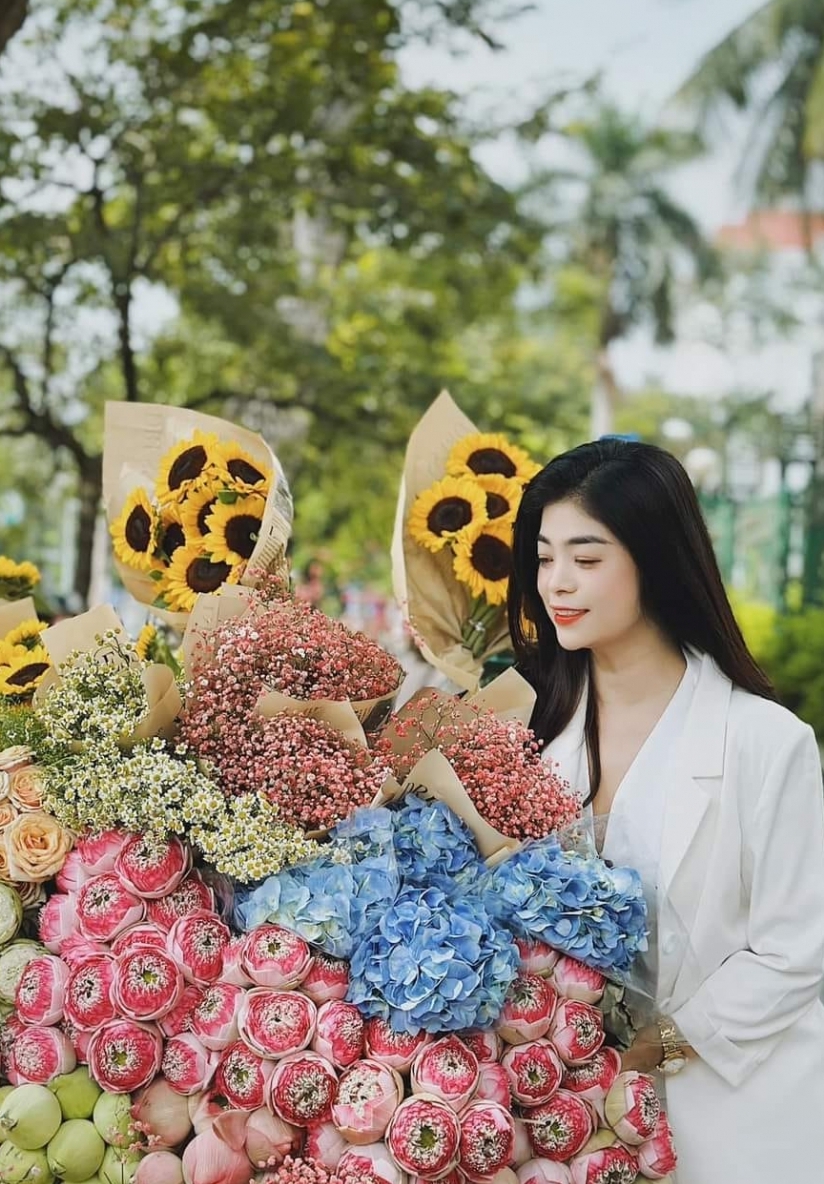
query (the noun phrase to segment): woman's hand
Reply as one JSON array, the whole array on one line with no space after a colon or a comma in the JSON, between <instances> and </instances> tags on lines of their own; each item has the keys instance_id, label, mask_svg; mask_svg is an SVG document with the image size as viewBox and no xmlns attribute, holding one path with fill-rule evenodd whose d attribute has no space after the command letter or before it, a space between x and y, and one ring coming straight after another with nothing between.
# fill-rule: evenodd
<instances>
[{"instance_id":1,"label":"woman's hand","mask_svg":"<svg viewBox=\"0 0 824 1184\"><path fill-rule=\"evenodd\" d=\"M652 1073L662 1061L663 1055L663 1049L660 1032L658 1026L653 1024L642 1029L638 1032L632 1045L627 1051L621 1054L622 1070L632 1070L644 1073Z\"/></svg>"}]
</instances>

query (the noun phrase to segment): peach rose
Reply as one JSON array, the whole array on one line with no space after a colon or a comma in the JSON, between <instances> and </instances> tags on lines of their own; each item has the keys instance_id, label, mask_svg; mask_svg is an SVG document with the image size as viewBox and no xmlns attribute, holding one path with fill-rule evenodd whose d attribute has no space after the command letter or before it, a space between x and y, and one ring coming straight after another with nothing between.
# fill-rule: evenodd
<instances>
[{"instance_id":1,"label":"peach rose","mask_svg":"<svg viewBox=\"0 0 824 1184\"><path fill-rule=\"evenodd\" d=\"M43 812L26 812L16 818L3 834L11 876L16 881L44 881L54 876L60 869L72 845L72 835L53 817Z\"/></svg>"},{"instance_id":2,"label":"peach rose","mask_svg":"<svg viewBox=\"0 0 824 1184\"><path fill-rule=\"evenodd\" d=\"M0 770L0 800L5 800L9 795L11 784L11 777L7 772Z\"/></svg>"},{"instance_id":3,"label":"peach rose","mask_svg":"<svg viewBox=\"0 0 824 1184\"><path fill-rule=\"evenodd\" d=\"M42 904L46 900L45 884L42 882L20 882L14 881L11 886L15 888L19 895L24 909L26 910L35 908Z\"/></svg>"},{"instance_id":4,"label":"peach rose","mask_svg":"<svg viewBox=\"0 0 824 1184\"><path fill-rule=\"evenodd\" d=\"M5 771L10 773L31 763L33 758L33 753L31 749L23 745L16 745L3 749L0 753L0 771Z\"/></svg>"},{"instance_id":5,"label":"peach rose","mask_svg":"<svg viewBox=\"0 0 824 1184\"><path fill-rule=\"evenodd\" d=\"M4 844L2 840L2 835L0 835L0 883L9 884L13 883L9 867L8 855Z\"/></svg>"},{"instance_id":6,"label":"peach rose","mask_svg":"<svg viewBox=\"0 0 824 1184\"><path fill-rule=\"evenodd\" d=\"M14 803L9 799L0 800L0 832L4 831L18 816L19 812Z\"/></svg>"},{"instance_id":7,"label":"peach rose","mask_svg":"<svg viewBox=\"0 0 824 1184\"><path fill-rule=\"evenodd\" d=\"M21 811L30 811L39 810L42 804L44 789L43 771L37 765L31 765L15 771L11 777L11 799Z\"/></svg>"}]
</instances>

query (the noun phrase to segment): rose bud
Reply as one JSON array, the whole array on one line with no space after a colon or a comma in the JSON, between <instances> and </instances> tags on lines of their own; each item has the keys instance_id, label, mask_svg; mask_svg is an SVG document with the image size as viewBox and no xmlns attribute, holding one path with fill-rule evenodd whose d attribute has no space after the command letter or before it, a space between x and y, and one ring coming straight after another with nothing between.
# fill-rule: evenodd
<instances>
[{"instance_id":1,"label":"rose bud","mask_svg":"<svg viewBox=\"0 0 824 1184\"><path fill-rule=\"evenodd\" d=\"M606 1121L624 1143L636 1146L653 1137L661 1112L661 1108L652 1078L634 1071L628 1071L619 1073L607 1095L604 1106Z\"/></svg>"},{"instance_id":2,"label":"rose bud","mask_svg":"<svg viewBox=\"0 0 824 1184\"><path fill-rule=\"evenodd\" d=\"M316 1123L330 1120L332 1103L335 1097L338 1081L334 1068L329 1061L313 1052L297 1052L277 1062L269 1083L268 1100L271 1107L283 1120L295 1126L306 1127Z\"/></svg>"},{"instance_id":3,"label":"rose bud","mask_svg":"<svg viewBox=\"0 0 824 1184\"><path fill-rule=\"evenodd\" d=\"M633 1153L623 1146L617 1144L597 1151L577 1155L569 1164L572 1184L634 1184L638 1173L637 1159Z\"/></svg>"},{"instance_id":4,"label":"rose bud","mask_svg":"<svg viewBox=\"0 0 824 1184\"><path fill-rule=\"evenodd\" d=\"M506 1073L513 1096L524 1105L533 1106L549 1100L560 1087L563 1073L563 1066L557 1052L549 1040L537 1040L514 1046L504 1054L501 1064Z\"/></svg>"},{"instance_id":5,"label":"rose bud","mask_svg":"<svg viewBox=\"0 0 824 1184\"><path fill-rule=\"evenodd\" d=\"M322 1005L317 1012L317 1024L312 1041L313 1050L325 1057L339 1070L355 1063L363 1054L364 1032L364 1021L360 1012L355 1005L339 1000L331 1000Z\"/></svg>"},{"instance_id":6,"label":"rose bud","mask_svg":"<svg viewBox=\"0 0 824 1184\"><path fill-rule=\"evenodd\" d=\"M544 977L549 976L561 956L556 950L540 940L532 940L516 937L515 941L520 957L520 969L522 973L533 973Z\"/></svg>"},{"instance_id":7,"label":"rose bud","mask_svg":"<svg viewBox=\"0 0 824 1184\"><path fill-rule=\"evenodd\" d=\"M538 1039L544 1036L550 1028L557 1000L556 992L546 979L531 973L520 973L511 986L497 1025L498 1032L507 1043L514 1045Z\"/></svg>"},{"instance_id":8,"label":"rose bud","mask_svg":"<svg viewBox=\"0 0 824 1184\"><path fill-rule=\"evenodd\" d=\"M649 1179L662 1179L676 1170L677 1161L672 1132L666 1115L662 1112L659 1116L653 1135L637 1148L638 1163L642 1175Z\"/></svg>"},{"instance_id":9,"label":"rose bud","mask_svg":"<svg viewBox=\"0 0 824 1184\"><path fill-rule=\"evenodd\" d=\"M561 999L558 1004L549 1034L550 1038L563 1062L567 1065L582 1065L602 1046L604 1039L603 1014L589 1004L570 999Z\"/></svg>"},{"instance_id":10,"label":"rose bud","mask_svg":"<svg viewBox=\"0 0 824 1184\"><path fill-rule=\"evenodd\" d=\"M301 990L318 1006L332 999L345 999L350 979L349 962L332 958L322 953L316 953L307 972L301 983Z\"/></svg>"},{"instance_id":11,"label":"rose bud","mask_svg":"<svg viewBox=\"0 0 824 1184\"><path fill-rule=\"evenodd\" d=\"M76 901L76 913L77 923L83 936L95 941L104 942L111 941L130 925L142 920L145 910L145 904L139 897L127 890L114 872L107 872L89 879L78 891Z\"/></svg>"},{"instance_id":12,"label":"rose bud","mask_svg":"<svg viewBox=\"0 0 824 1184\"><path fill-rule=\"evenodd\" d=\"M128 890L145 899L157 899L169 895L180 883L191 867L191 850L173 835L163 839L150 835L131 835L122 846L115 860L114 870Z\"/></svg>"},{"instance_id":13,"label":"rose bud","mask_svg":"<svg viewBox=\"0 0 824 1184\"><path fill-rule=\"evenodd\" d=\"M524 1116L535 1156L565 1162L581 1151L593 1132L594 1120L588 1105L575 1095L560 1090L548 1101L527 1111Z\"/></svg>"},{"instance_id":14,"label":"rose bud","mask_svg":"<svg viewBox=\"0 0 824 1184\"><path fill-rule=\"evenodd\" d=\"M66 984L69 976L69 967L59 958L53 955L44 955L29 962L23 971L15 995L15 1004L18 1018L26 1024L48 1026L56 1024L62 1019Z\"/></svg>"},{"instance_id":15,"label":"rose bud","mask_svg":"<svg viewBox=\"0 0 824 1184\"><path fill-rule=\"evenodd\" d=\"M404 1100L393 1115L386 1133L386 1143L396 1163L403 1171L435 1180L447 1174L456 1166L460 1148L460 1123L457 1115L451 1107L438 1098L422 1096L414 1096Z\"/></svg>"},{"instance_id":16,"label":"rose bud","mask_svg":"<svg viewBox=\"0 0 824 1184\"><path fill-rule=\"evenodd\" d=\"M170 1088L178 1095L190 1096L203 1091L209 1087L220 1059L220 1053L207 1050L192 1032L183 1032L166 1041L161 1067Z\"/></svg>"},{"instance_id":17,"label":"rose bud","mask_svg":"<svg viewBox=\"0 0 824 1184\"><path fill-rule=\"evenodd\" d=\"M315 1031L317 1013L314 1003L299 992L258 987L245 992L238 1009L237 1024L240 1037L260 1056L276 1059L303 1049L308 1045Z\"/></svg>"},{"instance_id":18,"label":"rose bud","mask_svg":"<svg viewBox=\"0 0 824 1184\"><path fill-rule=\"evenodd\" d=\"M376 1142L382 1139L391 1118L403 1098L403 1084L398 1072L376 1061L362 1060L345 1071L339 1081L331 1113L333 1123L348 1142L355 1144L367 1144Z\"/></svg>"},{"instance_id":19,"label":"rose bud","mask_svg":"<svg viewBox=\"0 0 824 1184\"><path fill-rule=\"evenodd\" d=\"M402 1073L410 1069L413 1062L422 1048L433 1041L432 1035L423 1031L415 1033L396 1033L386 1020L375 1018L366 1021L364 1032L365 1052L368 1058L378 1061Z\"/></svg>"},{"instance_id":20,"label":"rose bud","mask_svg":"<svg viewBox=\"0 0 824 1184\"><path fill-rule=\"evenodd\" d=\"M514 1149L514 1132L512 1115L508 1109L492 1101L475 1101L466 1106L460 1114L460 1168L471 1182L487 1182L510 1163Z\"/></svg>"},{"instance_id":21,"label":"rose bud","mask_svg":"<svg viewBox=\"0 0 824 1184\"><path fill-rule=\"evenodd\" d=\"M536 1158L528 1161L517 1169L517 1177L520 1184L571 1184L571 1178L569 1170L564 1164L546 1159Z\"/></svg>"},{"instance_id":22,"label":"rose bud","mask_svg":"<svg viewBox=\"0 0 824 1184\"><path fill-rule=\"evenodd\" d=\"M479 1079L479 1065L476 1057L456 1035L440 1039L420 1050L411 1067L410 1082L413 1094L425 1094L439 1098L456 1110L460 1110L473 1096L477 1088Z\"/></svg>"},{"instance_id":23,"label":"rose bud","mask_svg":"<svg viewBox=\"0 0 824 1184\"><path fill-rule=\"evenodd\" d=\"M297 933L278 925L269 924L260 926L248 933L241 954L241 966L255 984L260 986L285 990L298 986L309 972L312 962L312 955L308 945Z\"/></svg>"}]
</instances>

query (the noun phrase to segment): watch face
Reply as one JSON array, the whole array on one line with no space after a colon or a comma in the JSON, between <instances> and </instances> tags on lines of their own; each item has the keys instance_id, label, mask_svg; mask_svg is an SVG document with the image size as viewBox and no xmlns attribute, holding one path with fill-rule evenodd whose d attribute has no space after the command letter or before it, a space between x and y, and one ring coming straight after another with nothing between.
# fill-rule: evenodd
<instances>
[{"instance_id":1,"label":"watch face","mask_svg":"<svg viewBox=\"0 0 824 1184\"><path fill-rule=\"evenodd\" d=\"M659 1070L666 1075L673 1075L681 1071L685 1066L687 1062L685 1057L680 1055L675 1055L664 1060L659 1066Z\"/></svg>"}]
</instances>

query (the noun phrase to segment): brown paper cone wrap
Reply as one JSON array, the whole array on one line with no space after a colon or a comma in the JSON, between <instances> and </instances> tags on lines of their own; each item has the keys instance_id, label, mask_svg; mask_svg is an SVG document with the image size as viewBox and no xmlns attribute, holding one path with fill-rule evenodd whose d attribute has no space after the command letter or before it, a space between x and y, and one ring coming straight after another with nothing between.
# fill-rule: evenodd
<instances>
[{"instance_id":1,"label":"brown paper cone wrap","mask_svg":"<svg viewBox=\"0 0 824 1184\"><path fill-rule=\"evenodd\" d=\"M291 497L278 459L260 436L225 420L183 408L156 404L107 402L105 409L103 465L103 495L109 524L119 515L130 492L142 485L152 498L161 459L173 445L192 436L195 430L216 435L221 440L238 444L273 472L272 487L267 498L260 535L241 579L241 584L252 585L256 577L253 573L286 571L286 546L291 533L292 511ZM141 603L153 606L157 596L157 585L148 575L134 570L115 559L115 565L125 588ZM154 608L153 613L181 632L185 629L189 614Z\"/></svg>"},{"instance_id":2,"label":"brown paper cone wrap","mask_svg":"<svg viewBox=\"0 0 824 1184\"><path fill-rule=\"evenodd\" d=\"M452 553L446 548L435 555L413 541L406 526L411 507L419 494L445 475L446 460L451 449L459 440L477 431L476 427L458 408L445 390L438 397L413 430L408 444L397 506L391 552L395 596L423 657L463 689L473 692L477 689L484 660L510 645L505 613L482 655L476 659L461 643L462 628L470 616L472 600L469 590L454 577Z\"/></svg>"},{"instance_id":3,"label":"brown paper cone wrap","mask_svg":"<svg viewBox=\"0 0 824 1184\"><path fill-rule=\"evenodd\" d=\"M255 603L249 589L239 585L223 585L220 594L205 594L198 597L192 612L188 615L181 647L186 677L190 680L198 663L209 658L214 654L214 632L221 626L231 620L242 618L257 611Z\"/></svg>"},{"instance_id":4,"label":"brown paper cone wrap","mask_svg":"<svg viewBox=\"0 0 824 1184\"><path fill-rule=\"evenodd\" d=\"M366 749L367 743L363 728L351 703L347 701L313 700L299 700L277 691L270 691L260 697L255 708L255 713L265 718L272 718L282 713L314 719L327 724L343 735L346 740Z\"/></svg>"},{"instance_id":5,"label":"brown paper cone wrap","mask_svg":"<svg viewBox=\"0 0 824 1184\"><path fill-rule=\"evenodd\" d=\"M2 638L9 632L27 620L39 619L34 600L30 596L21 599L10 601L0 600L0 638Z\"/></svg>"}]
</instances>

